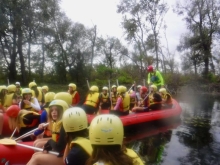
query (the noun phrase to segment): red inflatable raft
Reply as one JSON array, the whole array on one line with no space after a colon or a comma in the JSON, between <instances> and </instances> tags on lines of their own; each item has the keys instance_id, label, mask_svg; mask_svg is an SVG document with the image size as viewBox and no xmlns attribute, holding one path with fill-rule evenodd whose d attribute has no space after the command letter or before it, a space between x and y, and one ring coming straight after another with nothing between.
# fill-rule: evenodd
<instances>
[{"instance_id":1,"label":"red inflatable raft","mask_svg":"<svg viewBox=\"0 0 220 165\"><path fill-rule=\"evenodd\" d=\"M124 126L132 125L140 123L149 122L151 121L164 119L172 117L179 116L181 114L182 110L178 102L174 99L173 100L173 107L169 109L156 110L148 112L131 113L125 116L122 116L120 117L122 121ZM87 114L89 123L90 123L95 116L96 115L88 115ZM103 113L107 113L105 110Z\"/></svg>"}]
</instances>

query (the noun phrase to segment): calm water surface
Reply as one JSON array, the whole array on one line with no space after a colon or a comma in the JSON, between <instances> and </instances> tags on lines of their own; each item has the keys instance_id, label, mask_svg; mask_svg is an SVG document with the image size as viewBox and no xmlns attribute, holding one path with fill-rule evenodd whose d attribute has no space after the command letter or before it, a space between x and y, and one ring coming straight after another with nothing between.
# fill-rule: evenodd
<instances>
[{"instance_id":1,"label":"calm water surface","mask_svg":"<svg viewBox=\"0 0 220 165\"><path fill-rule=\"evenodd\" d=\"M176 98L182 108L182 113L179 120L169 120L157 122L147 123L139 125L133 128L127 128L125 135L126 135L125 142L127 147L133 148L141 157L145 162L145 164L154 165L154 164L163 165L220 165L220 97L214 97L206 95L198 95L186 93L178 96Z\"/></svg>"}]
</instances>

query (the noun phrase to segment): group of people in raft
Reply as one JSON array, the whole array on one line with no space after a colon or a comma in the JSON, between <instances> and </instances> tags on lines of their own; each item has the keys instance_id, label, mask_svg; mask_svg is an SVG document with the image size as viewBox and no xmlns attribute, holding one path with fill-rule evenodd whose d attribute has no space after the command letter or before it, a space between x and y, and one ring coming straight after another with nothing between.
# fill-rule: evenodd
<instances>
[{"instance_id":1,"label":"group of people in raft","mask_svg":"<svg viewBox=\"0 0 220 165\"><path fill-rule=\"evenodd\" d=\"M45 86L40 90L35 82L30 82L28 88L20 89L21 95L19 102L15 94L20 85L10 85L6 88L0 85L1 101L2 111L8 115L10 129L18 131L20 135L38 127L38 130L34 132L31 136L24 138L23 141L27 141L35 139L34 146L43 148L44 152L35 152L27 165L44 165L68 164L81 165L85 164L92 165L92 164L99 165L135 165L144 164L139 157L133 150L126 148L123 144L123 125L118 115L129 115L129 109L133 112L146 112L152 110L160 110L163 106L169 109L172 105L172 100L171 95L167 92L165 88L160 88L159 93L157 91L157 85L150 85L150 91L144 86L137 86L137 92L135 92L135 83L129 91L125 86L112 86L111 93L106 86L100 94L97 86L91 86L88 95L81 106L80 103L79 94L76 89L76 85L72 83L69 84L68 92L60 92L56 94L53 92L49 92L49 88ZM92 121L88 130L87 114L93 114L98 113L100 109L109 109L111 114L101 114L96 116ZM59 153L59 156L47 153L51 150ZM46 127L45 123L50 123ZM134 104L131 99L135 100ZM1 96L4 92L4 97Z\"/></svg>"}]
</instances>

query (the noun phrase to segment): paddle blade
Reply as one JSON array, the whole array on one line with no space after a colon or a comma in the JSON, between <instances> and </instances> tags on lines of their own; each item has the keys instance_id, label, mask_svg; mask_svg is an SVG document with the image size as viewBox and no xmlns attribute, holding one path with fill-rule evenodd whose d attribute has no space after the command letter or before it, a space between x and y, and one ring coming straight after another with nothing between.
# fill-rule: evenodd
<instances>
[{"instance_id":1,"label":"paddle blade","mask_svg":"<svg viewBox=\"0 0 220 165\"><path fill-rule=\"evenodd\" d=\"M0 144L7 145L16 145L16 141L12 139L4 138L6 139L0 139Z\"/></svg>"}]
</instances>

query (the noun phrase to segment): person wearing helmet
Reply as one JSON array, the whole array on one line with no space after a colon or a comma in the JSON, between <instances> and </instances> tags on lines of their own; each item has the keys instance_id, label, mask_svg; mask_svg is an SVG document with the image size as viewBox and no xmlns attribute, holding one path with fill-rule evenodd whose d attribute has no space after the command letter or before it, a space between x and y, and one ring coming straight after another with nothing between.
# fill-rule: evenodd
<instances>
[{"instance_id":1,"label":"person wearing helmet","mask_svg":"<svg viewBox=\"0 0 220 165\"><path fill-rule=\"evenodd\" d=\"M44 103L44 95L41 89L38 89L37 84L35 82L31 82L29 83L29 87L32 91L33 89L33 97L36 97L41 107Z\"/></svg>"},{"instance_id":2,"label":"person wearing helmet","mask_svg":"<svg viewBox=\"0 0 220 165\"><path fill-rule=\"evenodd\" d=\"M16 93L19 97L22 93L22 89L20 85L20 82L17 82L15 83L16 87Z\"/></svg>"},{"instance_id":3,"label":"person wearing helmet","mask_svg":"<svg viewBox=\"0 0 220 165\"><path fill-rule=\"evenodd\" d=\"M12 84L12 85L7 86L7 94L5 96L5 100L3 105L6 110L9 106L16 104L17 106L19 102L19 100L15 92L16 92L16 86Z\"/></svg>"},{"instance_id":4,"label":"person wearing helmet","mask_svg":"<svg viewBox=\"0 0 220 165\"><path fill-rule=\"evenodd\" d=\"M43 85L41 89L43 94L46 95L47 92L49 92L49 87L45 85L44 86Z\"/></svg>"},{"instance_id":5,"label":"person wearing helmet","mask_svg":"<svg viewBox=\"0 0 220 165\"><path fill-rule=\"evenodd\" d=\"M52 132L52 138L50 139L44 144L43 149L44 151L42 152L38 152L32 155L32 156L27 165L39 165L48 164L58 165L63 164L63 161L62 157L66 144L65 135L65 131L62 122L62 117L65 110L68 109L68 105L65 101L61 100L54 100L50 103L49 108L49 114L48 112L49 123L51 124ZM52 151L51 150L58 152L59 152L59 155L57 156L51 154L47 154L48 151Z\"/></svg>"},{"instance_id":6,"label":"person wearing helmet","mask_svg":"<svg viewBox=\"0 0 220 165\"><path fill-rule=\"evenodd\" d=\"M26 109L24 110L34 111L40 113L38 112L42 109L41 108L39 104L37 99L33 97L32 96L32 92L30 88L25 88L23 89L22 90L22 99L19 103L19 104L20 109Z\"/></svg>"},{"instance_id":7,"label":"person wearing helmet","mask_svg":"<svg viewBox=\"0 0 220 165\"><path fill-rule=\"evenodd\" d=\"M73 83L71 83L67 86L69 87L68 92L68 94L69 92L72 97L72 106L76 106L80 101L80 96L77 90L76 91L77 86Z\"/></svg>"},{"instance_id":8,"label":"person wearing helmet","mask_svg":"<svg viewBox=\"0 0 220 165\"><path fill-rule=\"evenodd\" d=\"M43 107L43 110L41 114L40 123L43 123L43 125L48 122L49 105L54 98L55 94L54 92L47 92L45 96L45 103ZM51 132L51 128L49 127L52 125L50 125L41 130L42 124L40 124L39 127L40 129L35 131L34 134L34 135L38 137L36 138L38 139L43 137L45 141L43 144L45 144L45 142L49 139L45 139L50 137L52 136ZM39 141L36 140L34 143L34 146L38 147L42 147L43 145L42 146L42 142L41 140L39 145ZM42 135L42 133L43 133L43 135ZM38 135L41 135L41 136Z\"/></svg>"},{"instance_id":9,"label":"person wearing helmet","mask_svg":"<svg viewBox=\"0 0 220 165\"><path fill-rule=\"evenodd\" d=\"M108 87L104 86L102 89L102 93L100 95L100 102L101 110L109 110L111 105L110 101L110 97L108 91Z\"/></svg>"},{"instance_id":10,"label":"person wearing helmet","mask_svg":"<svg viewBox=\"0 0 220 165\"><path fill-rule=\"evenodd\" d=\"M117 94L117 86L116 85L112 85L111 90L111 98L112 106L114 107L116 104L118 95Z\"/></svg>"},{"instance_id":11,"label":"person wearing helmet","mask_svg":"<svg viewBox=\"0 0 220 165\"><path fill-rule=\"evenodd\" d=\"M140 94L140 90L142 86L140 85L137 86L136 96L138 101L140 101L141 97Z\"/></svg>"},{"instance_id":12,"label":"person wearing helmet","mask_svg":"<svg viewBox=\"0 0 220 165\"><path fill-rule=\"evenodd\" d=\"M89 114L96 114L98 112L100 103L100 95L98 86L93 85L93 86L90 87L89 93L88 93L84 102L82 106L82 107L88 115Z\"/></svg>"},{"instance_id":13,"label":"person wearing helmet","mask_svg":"<svg viewBox=\"0 0 220 165\"><path fill-rule=\"evenodd\" d=\"M130 104L130 98L133 97L131 98L135 97L135 92L132 92L130 95L127 91L127 88L124 86L118 86L117 89L118 96L116 104L113 110L110 111L110 113L115 114L119 116L127 115L129 114Z\"/></svg>"},{"instance_id":14,"label":"person wearing helmet","mask_svg":"<svg viewBox=\"0 0 220 165\"><path fill-rule=\"evenodd\" d=\"M4 105L5 97L7 91L7 87L5 86L0 86L0 135L1 137L3 127L4 119L4 115L3 114L6 110L3 105Z\"/></svg>"},{"instance_id":15,"label":"person wearing helmet","mask_svg":"<svg viewBox=\"0 0 220 165\"><path fill-rule=\"evenodd\" d=\"M147 82L149 85L153 85L152 84L157 86L158 90L159 89L164 86L164 81L163 77L159 71L154 69L152 65L151 65L147 67L148 77Z\"/></svg>"},{"instance_id":16,"label":"person wearing helmet","mask_svg":"<svg viewBox=\"0 0 220 165\"><path fill-rule=\"evenodd\" d=\"M171 97L170 93L167 92L166 88L161 88L159 91L160 94L162 98L162 106L164 109L168 108L172 108L172 104L173 106L172 101L172 95Z\"/></svg>"},{"instance_id":17,"label":"person wearing helmet","mask_svg":"<svg viewBox=\"0 0 220 165\"><path fill-rule=\"evenodd\" d=\"M138 165L143 165L143 163L139 156L131 149L126 148L123 144L124 132L124 130L122 122L120 118L114 115L110 114L104 114L102 115L96 116L92 121L90 125L89 132L89 137L93 150L92 155L89 159L87 163L87 165L100 165L98 164L107 165Z\"/></svg>"},{"instance_id":18,"label":"person wearing helmet","mask_svg":"<svg viewBox=\"0 0 220 165\"><path fill-rule=\"evenodd\" d=\"M79 107L73 107L66 110L63 115L63 126L66 133L67 144L65 149L63 158L66 165L70 165L75 164L84 165L88 159L92 154L92 147L89 140L87 139L88 135L88 128L87 130L88 124L87 115L83 109Z\"/></svg>"},{"instance_id":19,"label":"person wearing helmet","mask_svg":"<svg viewBox=\"0 0 220 165\"><path fill-rule=\"evenodd\" d=\"M147 87L143 86L139 89L140 91L140 98L138 102L138 105L136 107L132 108L132 112L138 112L147 111L147 109L149 105L149 96Z\"/></svg>"},{"instance_id":20,"label":"person wearing helmet","mask_svg":"<svg viewBox=\"0 0 220 165\"><path fill-rule=\"evenodd\" d=\"M20 136L38 127L38 126L40 122L40 115L37 113L33 111L23 110L25 109L20 109L18 105L12 105L6 110L6 114L9 118L8 120L9 124L9 128L12 130L14 130L16 128L19 133L19 137ZM32 137L25 137L27 138L23 138L22 141L31 141L33 140Z\"/></svg>"}]
</instances>

